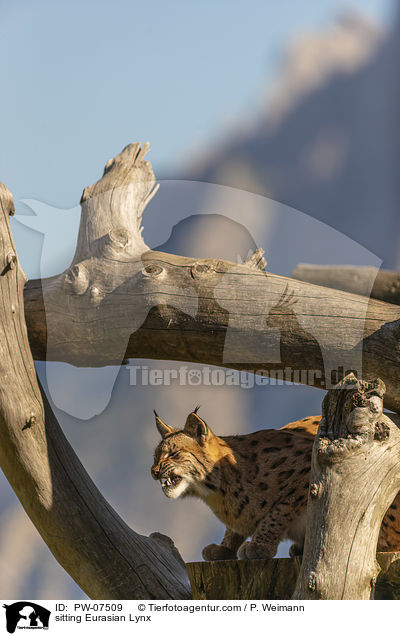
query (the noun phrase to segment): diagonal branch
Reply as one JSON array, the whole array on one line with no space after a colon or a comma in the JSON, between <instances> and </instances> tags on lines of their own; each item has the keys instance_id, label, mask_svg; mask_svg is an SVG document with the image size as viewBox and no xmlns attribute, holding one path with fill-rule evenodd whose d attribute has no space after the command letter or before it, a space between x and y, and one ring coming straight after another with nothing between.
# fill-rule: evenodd
<instances>
[{"instance_id":1,"label":"diagonal branch","mask_svg":"<svg viewBox=\"0 0 400 636\"><path fill-rule=\"evenodd\" d=\"M3 264L0 279L1 304L0 309L0 465L28 515L59 562L91 598L103 599L190 598L190 588L185 566L171 540L162 535L142 536L130 529L105 500L92 482L63 434L44 394L39 390L27 336L23 310L23 289L26 279L16 255L8 218L13 209L12 197L6 187L0 184L0 258Z\"/></svg>"}]
</instances>

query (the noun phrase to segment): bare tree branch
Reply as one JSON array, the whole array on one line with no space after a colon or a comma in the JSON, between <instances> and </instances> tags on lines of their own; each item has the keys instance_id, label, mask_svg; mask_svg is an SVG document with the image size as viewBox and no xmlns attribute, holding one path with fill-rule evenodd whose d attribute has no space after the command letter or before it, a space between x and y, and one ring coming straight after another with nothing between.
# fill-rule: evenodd
<instances>
[{"instance_id":1,"label":"bare tree branch","mask_svg":"<svg viewBox=\"0 0 400 636\"><path fill-rule=\"evenodd\" d=\"M8 218L13 209L12 197L7 188L0 183L0 229L2 269L0 279L1 306L0 311L0 464L3 471L27 513L58 561L90 597L100 599L190 598L190 588L185 566L171 540L163 535L142 536L131 530L104 499L88 476L63 434L44 394L40 392L29 347L23 309L23 289L26 278L17 259Z\"/></svg>"},{"instance_id":2,"label":"bare tree branch","mask_svg":"<svg viewBox=\"0 0 400 636\"><path fill-rule=\"evenodd\" d=\"M400 305L400 273L395 271L381 270L371 267L339 266L326 266L301 263L293 270L292 275L293 278L314 284L366 296L390 303Z\"/></svg>"},{"instance_id":3,"label":"bare tree branch","mask_svg":"<svg viewBox=\"0 0 400 636\"><path fill-rule=\"evenodd\" d=\"M373 593L379 568L376 559L376 547L383 516L400 489L400 432L395 422L381 411L385 388L382 381L360 382L351 373L334 389L328 392L324 399L318 434L314 442L307 514L307 529L302 564L293 599L369 599Z\"/></svg>"}]
</instances>

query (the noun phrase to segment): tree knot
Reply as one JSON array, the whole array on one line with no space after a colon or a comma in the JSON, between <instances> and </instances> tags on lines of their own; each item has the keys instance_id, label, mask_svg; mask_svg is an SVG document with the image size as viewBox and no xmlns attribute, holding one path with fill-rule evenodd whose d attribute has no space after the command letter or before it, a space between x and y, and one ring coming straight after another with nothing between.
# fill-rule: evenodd
<instances>
[{"instance_id":1,"label":"tree knot","mask_svg":"<svg viewBox=\"0 0 400 636\"><path fill-rule=\"evenodd\" d=\"M88 288L90 280L89 273L85 266L81 264L77 264L69 268L65 274L64 281L66 289L68 289L72 292L78 295L83 295Z\"/></svg>"},{"instance_id":2,"label":"tree knot","mask_svg":"<svg viewBox=\"0 0 400 636\"><path fill-rule=\"evenodd\" d=\"M6 261L6 267L10 270L15 269L17 262L17 257L15 253L14 252L10 252L7 254Z\"/></svg>"},{"instance_id":3,"label":"tree knot","mask_svg":"<svg viewBox=\"0 0 400 636\"><path fill-rule=\"evenodd\" d=\"M90 299L92 304L96 306L100 304L103 299L105 295L104 290L98 286L94 285L92 285L90 289Z\"/></svg>"},{"instance_id":4,"label":"tree knot","mask_svg":"<svg viewBox=\"0 0 400 636\"><path fill-rule=\"evenodd\" d=\"M211 264L198 262L194 264L193 264L191 268L191 276L196 279L196 278L200 278L209 275L213 272L214 272L214 269Z\"/></svg>"},{"instance_id":5,"label":"tree knot","mask_svg":"<svg viewBox=\"0 0 400 636\"><path fill-rule=\"evenodd\" d=\"M131 234L127 228L123 227L113 227L108 233L98 239L97 242L96 251L100 258L110 259L114 259L122 254L128 255L132 243Z\"/></svg>"},{"instance_id":6,"label":"tree knot","mask_svg":"<svg viewBox=\"0 0 400 636\"><path fill-rule=\"evenodd\" d=\"M143 275L147 277L157 278L161 276L165 271L164 268L159 265L154 263L149 263L151 264L146 265L142 270Z\"/></svg>"},{"instance_id":7,"label":"tree knot","mask_svg":"<svg viewBox=\"0 0 400 636\"><path fill-rule=\"evenodd\" d=\"M26 418L25 423L23 427L22 426L22 430L26 430L26 429L30 428L36 424L36 417L32 412L27 419Z\"/></svg>"}]
</instances>

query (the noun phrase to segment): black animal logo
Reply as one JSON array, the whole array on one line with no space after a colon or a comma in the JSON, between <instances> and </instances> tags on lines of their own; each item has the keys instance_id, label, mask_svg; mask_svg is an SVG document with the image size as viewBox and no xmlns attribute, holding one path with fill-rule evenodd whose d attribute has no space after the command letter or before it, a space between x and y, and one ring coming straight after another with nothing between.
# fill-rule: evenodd
<instances>
[{"instance_id":1,"label":"black animal logo","mask_svg":"<svg viewBox=\"0 0 400 636\"><path fill-rule=\"evenodd\" d=\"M6 625L8 633L14 633L20 621L24 621L24 626L26 628L36 628L48 629L49 621L51 612L45 608L35 603L28 601L21 601L9 605L5 604L3 606L6 611ZM25 621L30 621L28 626Z\"/></svg>"}]
</instances>

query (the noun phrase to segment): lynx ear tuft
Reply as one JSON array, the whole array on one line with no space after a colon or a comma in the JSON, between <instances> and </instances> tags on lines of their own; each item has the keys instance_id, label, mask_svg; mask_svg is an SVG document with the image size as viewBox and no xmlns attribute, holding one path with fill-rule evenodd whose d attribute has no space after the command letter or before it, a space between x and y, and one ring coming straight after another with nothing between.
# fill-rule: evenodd
<instances>
[{"instance_id":1,"label":"lynx ear tuft","mask_svg":"<svg viewBox=\"0 0 400 636\"><path fill-rule=\"evenodd\" d=\"M210 429L203 419L198 416L196 411L201 407L197 407L193 412L188 415L185 425L184 430L186 434L197 439L200 443L204 443L212 434Z\"/></svg>"},{"instance_id":2,"label":"lynx ear tuft","mask_svg":"<svg viewBox=\"0 0 400 636\"><path fill-rule=\"evenodd\" d=\"M168 425L162 421L155 410L154 410L156 425L158 430L160 434L163 439L168 435L176 431L177 429Z\"/></svg>"}]
</instances>

